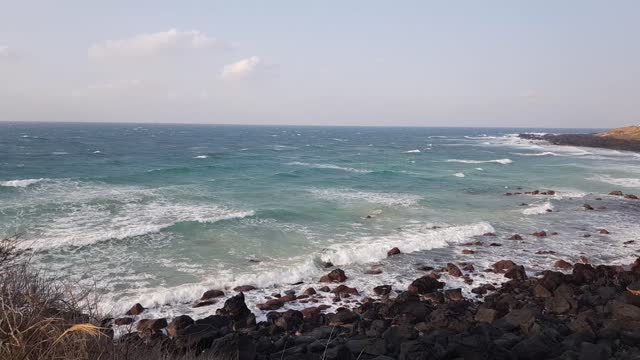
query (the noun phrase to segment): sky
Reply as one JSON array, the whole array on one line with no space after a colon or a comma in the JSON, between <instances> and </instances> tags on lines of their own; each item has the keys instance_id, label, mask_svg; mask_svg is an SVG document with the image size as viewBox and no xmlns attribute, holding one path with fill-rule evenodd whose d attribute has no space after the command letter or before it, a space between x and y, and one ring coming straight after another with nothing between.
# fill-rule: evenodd
<instances>
[{"instance_id":1,"label":"sky","mask_svg":"<svg viewBox=\"0 0 640 360\"><path fill-rule=\"evenodd\" d=\"M425 1L332 1L272 1L59 0L0 0L0 121L168 122L185 123L331 125L477 126L518 127L613 127L640 123L640 1L543 0Z\"/></svg>"}]
</instances>

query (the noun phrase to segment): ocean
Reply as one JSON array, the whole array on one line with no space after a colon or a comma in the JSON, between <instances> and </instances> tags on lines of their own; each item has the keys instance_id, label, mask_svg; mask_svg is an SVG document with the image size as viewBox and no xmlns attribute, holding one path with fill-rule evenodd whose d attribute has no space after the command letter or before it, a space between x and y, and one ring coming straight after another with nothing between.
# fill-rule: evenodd
<instances>
[{"instance_id":1,"label":"ocean","mask_svg":"<svg viewBox=\"0 0 640 360\"><path fill-rule=\"evenodd\" d=\"M272 294L316 286L328 262L346 271L348 284L367 296L375 285L390 284L401 290L422 274L418 266L442 267L449 263L474 265L473 284L443 274L448 288L461 287L467 296L477 284L503 282L502 276L481 271L497 260L511 259L532 273L549 268L558 258L574 262L584 255L593 263L629 263L639 255L637 249L624 243L640 236L636 205L608 194L611 190L640 193L640 158L638 154L602 149L555 146L518 139L517 132L572 133L596 130L561 129L321 127L118 124L0 123L0 236L19 235L33 252L33 260L43 271L73 279L79 285L97 288L103 311L120 314L138 301L158 316L186 314L196 317L206 316L223 303L200 308L190 307L206 290L214 288L226 289L229 296L237 285L253 285L259 289L245 293L250 309ZM507 193L537 190L556 190L554 196L530 195L503 196ZM526 235L542 230L559 233L543 239ZM397 246L402 254L387 258L387 250ZM507 240L514 233L523 234L524 241ZM597 211L584 211L585 202L593 205ZM597 233L600 228L609 229L610 236ZM462 254L462 249L473 249L473 254ZM486 246L469 245L482 240ZM287 304L294 309L302 304Z\"/></svg>"}]
</instances>

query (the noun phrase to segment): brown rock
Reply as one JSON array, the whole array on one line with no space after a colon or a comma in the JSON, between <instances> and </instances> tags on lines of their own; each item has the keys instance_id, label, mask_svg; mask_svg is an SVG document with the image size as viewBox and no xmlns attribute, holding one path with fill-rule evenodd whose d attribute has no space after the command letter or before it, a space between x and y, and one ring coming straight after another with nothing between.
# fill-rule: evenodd
<instances>
[{"instance_id":1,"label":"brown rock","mask_svg":"<svg viewBox=\"0 0 640 360\"><path fill-rule=\"evenodd\" d=\"M318 290L322 292L330 292L331 289L327 286L324 286L318 289Z\"/></svg>"},{"instance_id":2,"label":"brown rock","mask_svg":"<svg viewBox=\"0 0 640 360\"><path fill-rule=\"evenodd\" d=\"M134 321L134 319L132 318L127 317L123 318L119 318L114 320L114 325L118 326L129 325L133 323Z\"/></svg>"},{"instance_id":3,"label":"brown rock","mask_svg":"<svg viewBox=\"0 0 640 360\"><path fill-rule=\"evenodd\" d=\"M131 307L126 313L126 315L138 315L142 313L145 309L141 304L137 303Z\"/></svg>"},{"instance_id":4,"label":"brown rock","mask_svg":"<svg viewBox=\"0 0 640 360\"><path fill-rule=\"evenodd\" d=\"M475 254L475 251L468 249L463 249L462 252L462 254Z\"/></svg>"},{"instance_id":5,"label":"brown rock","mask_svg":"<svg viewBox=\"0 0 640 360\"><path fill-rule=\"evenodd\" d=\"M476 321L481 322L491 323L496 320L497 312L496 310L484 307L480 307L477 311L474 318Z\"/></svg>"},{"instance_id":6,"label":"brown rock","mask_svg":"<svg viewBox=\"0 0 640 360\"><path fill-rule=\"evenodd\" d=\"M599 234L607 235L611 233L606 229L600 229L599 232Z\"/></svg>"},{"instance_id":7,"label":"brown rock","mask_svg":"<svg viewBox=\"0 0 640 360\"><path fill-rule=\"evenodd\" d=\"M582 206L586 209L584 210L594 210L594 209L591 205L587 204L585 204Z\"/></svg>"},{"instance_id":8,"label":"brown rock","mask_svg":"<svg viewBox=\"0 0 640 360\"><path fill-rule=\"evenodd\" d=\"M212 289L205 292L200 299L201 300L208 300L214 298L221 297L225 295L223 291L221 290L216 289Z\"/></svg>"},{"instance_id":9,"label":"brown rock","mask_svg":"<svg viewBox=\"0 0 640 360\"><path fill-rule=\"evenodd\" d=\"M207 306L209 306L217 303L217 300L213 299L212 300L208 300L200 301L195 304L191 307L196 308Z\"/></svg>"},{"instance_id":10,"label":"brown rock","mask_svg":"<svg viewBox=\"0 0 640 360\"><path fill-rule=\"evenodd\" d=\"M545 255L553 254L557 253L555 251L545 250L539 250L541 251L537 251L536 254Z\"/></svg>"},{"instance_id":11,"label":"brown rock","mask_svg":"<svg viewBox=\"0 0 640 360\"><path fill-rule=\"evenodd\" d=\"M390 293L392 290L392 286L390 285L383 285L379 286L373 288L374 292L378 295L381 296L390 294Z\"/></svg>"},{"instance_id":12,"label":"brown rock","mask_svg":"<svg viewBox=\"0 0 640 360\"><path fill-rule=\"evenodd\" d=\"M439 289L443 288L445 284L433 278L428 276L424 276L413 281L411 285L409 286L408 291L415 293L421 294L425 294L434 292Z\"/></svg>"},{"instance_id":13,"label":"brown rock","mask_svg":"<svg viewBox=\"0 0 640 360\"><path fill-rule=\"evenodd\" d=\"M540 232L535 232L531 234L532 236L537 237L547 237L547 233L544 231L538 231Z\"/></svg>"},{"instance_id":14,"label":"brown rock","mask_svg":"<svg viewBox=\"0 0 640 360\"><path fill-rule=\"evenodd\" d=\"M614 191L613 191L609 193L609 195L614 196L624 196L623 192L618 190Z\"/></svg>"},{"instance_id":15,"label":"brown rock","mask_svg":"<svg viewBox=\"0 0 640 360\"><path fill-rule=\"evenodd\" d=\"M464 299L460 288L456 288L458 289L448 289L444 291L444 294L447 300L452 301L460 301Z\"/></svg>"},{"instance_id":16,"label":"brown rock","mask_svg":"<svg viewBox=\"0 0 640 360\"><path fill-rule=\"evenodd\" d=\"M498 273L504 273L516 266L516 264L510 260L502 260L497 262L492 265L493 270Z\"/></svg>"},{"instance_id":17,"label":"brown rock","mask_svg":"<svg viewBox=\"0 0 640 360\"><path fill-rule=\"evenodd\" d=\"M350 295L358 295L359 293L357 289L348 287L349 286L343 285L339 285L330 292L337 295L337 296Z\"/></svg>"},{"instance_id":18,"label":"brown rock","mask_svg":"<svg viewBox=\"0 0 640 360\"><path fill-rule=\"evenodd\" d=\"M631 194L627 194L623 197L627 199L638 200L639 198L638 196Z\"/></svg>"},{"instance_id":19,"label":"brown rock","mask_svg":"<svg viewBox=\"0 0 640 360\"><path fill-rule=\"evenodd\" d=\"M181 315L174 318L168 325L166 330L168 335L171 337L174 337L178 335L178 332L194 324L194 320L190 317L186 315Z\"/></svg>"},{"instance_id":20,"label":"brown rock","mask_svg":"<svg viewBox=\"0 0 640 360\"><path fill-rule=\"evenodd\" d=\"M515 234L508 239L510 240L523 240L522 236L519 235L519 234Z\"/></svg>"},{"instance_id":21,"label":"brown rock","mask_svg":"<svg viewBox=\"0 0 640 360\"><path fill-rule=\"evenodd\" d=\"M484 235L482 236L489 237L494 237L497 235L494 233L489 232L489 233L482 234Z\"/></svg>"},{"instance_id":22,"label":"brown rock","mask_svg":"<svg viewBox=\"0 0 640 360\"><path fill-rule=\"evenodd\" d=\"M159 319L143 319L138 322L137 327L138 332L145 334L151 334L156 332L164 328L168 325L165 318L161 318Z\"/></svg>"},{"instance_id":23,"label":"brown rock","mask_svg":"<svg viewBox=\"0 0 640 360\"><path fill-rule=\"evenodd\" d=\"M552 293L547 289L543 286L537 283L534 287L533 291L533 295L538 298L548 298L552 296Z\"/></svg>"},{"instance_id":24,"label":"brown rock","mask_svg":"<svg viewBox=\"0 0 640 360\"><path fill-rule=\"evenodd\" d=\"M256 306L257 308L263 311L269 311L276 310L280 308L285 304L282 303L284 302L279 299L270 299L272 300L268 300L266 303L258 304Z\"/></svg>"},{"instance_id":25,"label":"brown rock","mask_svg":"<svg viewBox=\"0 0 640 360\"><path fill-rule=\"evenodd\" d=\"M528 279L525 271L524 266L514 266L504 274L505 277L513 280L517 280L519 281Z\"/></svg>"},{"instance_id":26,"label":"brown rock","mask_svg":"<svg viewBox=\"0 0 640 360\"><path fill-rule=\"evenodd\" d=\"M397 255L401 253L399 249L400 248L395 247L393 248L387 252L387 256L392 256Z\"/></svg>"},{"instance_id":27,"label":"brown rock","mask_svg":"<svg viewBox=\"0 0 640 360\"><path fill-rule=\"evenodd\" d=\"M315 295L317 293L315 289L311 287L311 288L306 289L303 293L303 295L312 296L310 295Z\"/></svg>"},{"instance_id":28,"label":"brown rock","mask_svg":"<svg viewBox=\"0 0 640 360\"><path fill-rule=\"evenodd\" d=\"M237 292L248 292L257 289L257 288L251 285L244 285L236 287L233 290Z\"/></svg>"},{"instance_id":29,"label":"brown rock","mask_svg":"<svg viewBox=\"0 0 640 360\"><path fill-rule=\"evenodd\" d=\"M463 275L462 272L459 267L452 263L448 263L447 266L447 273L451 276L457 277L461 277Z\"/></svg>"},{"instance_id":30,"label":"brown rock","mask_svg":"<svg viewBox=\"0 0 640 360\"><path fill-rule=\"evenodd\" d=\"M559 260L554 263L554 267L565 270L572 269L573 267L574 266L570 263L566 261L562 260Z\"/></svg>"},{"instance_id":31,"label":"brown rock","mask_svg":"<svg viewBox=\"0 0 640 360\"><path fill-rule=\"evenodd\" d=\"M311 318L316 316L320 314L321 313L321 309L318 307L310 307L301 310L302 313L304 318Z\"/></svg>"},{"instance_id":32,"label":"brown rock","mask_svg":"<svg viewBox=\"0 0 640 360\"><path fill-rule=\"evenodd\" d=\"M342 269L336 269L325 275L320 278L320 282L343 282L347 280L347 277Z\"/></svg>"},{"instance_id":33,"label":"brown rock","mask_svg":"<svg viewBox=\"0 0 640 360\"><path fill-rule=\"evenodd\" d=\"M366 270L364 273L368 275L376 275L381 274L384 272L380 269L368 269L370 270Z\"/></svg>"}]
</instances>

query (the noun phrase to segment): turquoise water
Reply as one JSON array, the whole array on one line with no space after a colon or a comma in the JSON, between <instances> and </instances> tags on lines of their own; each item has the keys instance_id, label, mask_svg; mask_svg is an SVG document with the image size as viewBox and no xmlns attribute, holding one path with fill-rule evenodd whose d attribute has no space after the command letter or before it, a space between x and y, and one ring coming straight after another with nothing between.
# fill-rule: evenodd
<instances>
[{"instance_id":1,"label":"turquoise water","mask_svg":"<svg viewBox=\"0 0 640 360\"><path fill-rule=\"evenodd\" d=\"M252 284L262 288L248 295L249 302L259 302L267 295L285 288L310 286L323 273L322 262L330 262L346 270L351 283L365 294L373 287L386 282L403 286L420 275L415 269L418 264L441 265L451 262L472 262L478 269L506 256L526 265L529 271L545 268L559 258L574 260L583 253L595 262L626 262L638 253L622 242L639 237L637 204L604 195L611 191L640 192L640 158L635 154L608 150L562 147L520 140L512 134L523 132L585 132L581 130L524 129L314 127L103 124L7 124L0 124L0 235L22 234L43 269L74 277L82 284L97 283L104 294L103 305L116 313L137 300L162 312L211 312L211 308L192 310L188 305L209 288ZM544 240L505 241L513 233L526 234L543 229L560 233ZM461 255L462 244L478 239L504 244L500 247L479 247L474 255ZM502 195L516 190L555 189L559 194L548 197ZM585 213L581 206L586 202L597 202L608 210ZM605 226L612 235L583 238L583 234ZM476 283L501 280L481 273L472 275ZM404 254L386 259L386 251L397 245ZM448 279L448 286L471 288L458 279ZM557 255L536 256L536 250L556 250ZM483 239L483 233L497 232L498 238ZM378 275L364 274L373 267L384 271ZM289 285L303 280L305 285Z\"/></svg>"}]
</instances>

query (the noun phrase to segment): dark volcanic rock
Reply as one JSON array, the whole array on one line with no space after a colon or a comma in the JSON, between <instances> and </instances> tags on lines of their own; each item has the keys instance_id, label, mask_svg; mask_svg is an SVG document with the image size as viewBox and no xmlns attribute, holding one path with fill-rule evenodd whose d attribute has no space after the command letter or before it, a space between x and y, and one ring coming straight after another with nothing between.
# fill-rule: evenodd
<instances>
[{"instance_id":1,"label":"dark volcanic rock","mask_svg":"<svg viewBox=\"0 0 640 360\"><path fill-rule=\"evenodd\" d=\"M228 316L233 319L236 323L236 327L241 328L250 327L255 325L255 316L248 308L245 303L244 299L244 295L242 292L230 298L225 301L224 306L216 311L216 315L221 315Z\"/></svg>"},{"instance_id":2,"label":"dark volcanic rock","mask_svg":"<svg viewBox=\"0 0 640 360\"><path fill-rule=\"evenodd\" d=\"M497 262L492 265L493 270L498 273L504 273L516 266L516 264L510 260L502 260Z\"/></svg>"},{"instance_id":3,"label":"dark volcanic rock","mask_svg":"<svg viewBox=\"0 0 640 360\"><path fill-rule=\"evenodd\" d=\"M256 289L257 288L251 285L243 285L241 286L235 287L233 290L237 292L248 292Z\"/></svg>"},{"instance_id":4,"label":"dark volcanic rock","mask_svg":"<svg viewBox=\"0 0 640 360\"><path fill-rule=\"evenodd\" d=\"M424 294L434 292L444 287L445 283L439 281L429 276L424 276L413 281L409 286L408 291L413 293Z\"/></svg>"},{"instance_id":5,"label":"dark volcanic rock","mask_svg":"<svg viewBox=\"0 0 640 360\"><path fill-rule=\"evenodd\" d=\"M373 289L376 294L381 296L383 295L387 295L391 293L392 287L391 285L382 285L380 286L374 287L374 289Z\"/></svg>"},{"instance_id":6,"label":"dark volcanic rock","mask_svg":"<svg viewBox=\"0 0 640 360\"><path fill-rule=\"evenodd\" d=\"M216 289L212 289L205 292L200 299L201 300L208 300L210 299L224 296L224 292L221 290Z\"/></svg>"},{"instance_id":7,"label":"dark volcanic rock","mask_svg":"<svg viewBox=\"0 0 640 360\"><path fill-rule=\"evenodd\" d=\"M515 234L508 239L510 240L523 240L522 236L519 235L519 234Z\"/></svg>"},{"instance_id":8,"label":"dark volcanic rock","mask_svg":"<svg viewBox=\"0 0 640 360\"><path fill-rule=\"evenodd\" d=\"M568 262L563 260L559 260L554 263L554 267L565 270L571 269L574 267Z\"/></svg>"},{"instance_id":9,"label":"dark volcanic rock","mask_svg":"<svg viewBox=\"0 0 640 360\"><path fill-rule=\"evenodd\" d=\"M397 255L401 253L399 249L400 248L395 247L393 248L387 252L387 256L392 256Z\"/></svg>"},{"instance_id":10,"label":"dark volcanic rock","mask_svg":"<svg viewBox=\"0 0 640 360\"><path fill-rule=\"evenodd\" d=\"M343 282L347 280L347 277L342 269L335 269L330 272L326 275L322 276L319 281L322 282Z\"/></svg>"},{"instance_id":11,"label":"dark volcanic rock","mask_svg":"<svg viewBox=\"0 0 640 360\"><path fill-rule=\"evenodd\" d=\"M555 145L562 145L586 147L593 147L619 150L640 152L640 141L620 139L609 137L597 136L593 134L547 134L542 136L533 134L520 134L519 137L524 139L535 140L544 140Z\"/></svg>"},{"instance_id":12,"label":"dark volcanic rock","mask_svg":"<svg viewBox=\"0 0 640 360\"><path fill-rule=\"evenodd\" d=\"M180 331L194 324L196 322L192 318L186 315L181 315L176 317L168 324L167 329L167 335L173 337L177 336Z\"/></svg>"},{"instance_id":13,"label":"dark volcanic rock","mask_svg":"<svg viewBox=\"0 0 640 360\"><path fill-rule=\"evenodd\" d=\"M452 263L448 263L447 266L447 273L451 276L457 277L461 277L463 274L459 267L456 265Z\"/></svg>"},{"instance_id":14,"label":"dark volcanic rock","mask_svg":"<svg viewBox=\"0 0 640 360\"><path fill-rule=\"evenodd\" d=\"M126 313L126 315L138 315L142 313L145 309L141 304L137 303L131 307Z\"/></svg>"}]
</instances>

